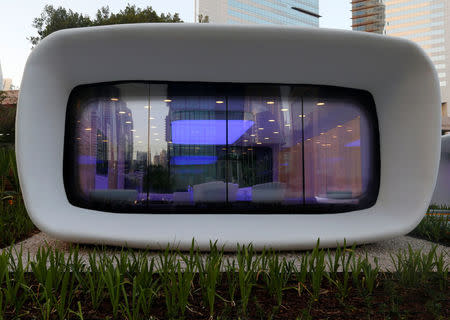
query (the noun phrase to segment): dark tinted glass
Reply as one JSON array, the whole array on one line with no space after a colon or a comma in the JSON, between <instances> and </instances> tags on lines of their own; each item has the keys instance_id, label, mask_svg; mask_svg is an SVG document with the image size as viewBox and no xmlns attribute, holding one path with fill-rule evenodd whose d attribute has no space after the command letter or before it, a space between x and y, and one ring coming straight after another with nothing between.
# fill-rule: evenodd
<instances>
[{"instance_id":1,"label":"dark tinted glass","mask_svg":"<svg viewBox=\"0 0 450 320\"><path fill-rule=\"evenodd\" d=\"M69 100L66 124L64 167L65 188L70 202L76 206L112 212L179 213L210 213L219 212L242 213L325 213L357 210L372 206L377 198L379 186L379 157L378 128L374 102L370 94L364 91L323 86L244 84L130 82L81 86L74 89Z\"/></svg>"}]
</instances>

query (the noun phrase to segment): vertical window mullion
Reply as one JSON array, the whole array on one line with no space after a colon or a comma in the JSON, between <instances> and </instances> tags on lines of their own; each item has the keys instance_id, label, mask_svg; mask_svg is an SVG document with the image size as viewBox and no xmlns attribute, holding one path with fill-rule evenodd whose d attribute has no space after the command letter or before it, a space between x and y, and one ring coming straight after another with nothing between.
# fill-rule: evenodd
<instances>
[{"instance_id":1,"label":"vertical window mullion","mask_svg":"<svg viewBox=\"0 0 450 320\"><path fill-rule=\"evenodd\" d=\"M151 98L151 84L148 84L148 98L147 127L147 153L146 166L145 175L146 179L144 179L146 191L146 207L149 208L150 204L150 177L151 179L150 175L151 155L150 143L151 135L150 137L151 119L150 120L151 112L151 102L150 104Z\"/></svg>"},{"instance_id":2,"label":"vertical window mullion","mask_svg":"<svg viewBox=\"0 0 450 320\"><path fill-rule=\"evenodd\" d=\"M226 122L226 133L225 131L226 136L226 140L225 167L225 173L226 193L226 203L228 206L229 200L229 192L228 187L229 187L228 183L229 179L228 175L229 173L229 159L228 152L229 154L228 129L228 95L225 96L226 106L225 114Z\"/></svg>"}]
</instances>

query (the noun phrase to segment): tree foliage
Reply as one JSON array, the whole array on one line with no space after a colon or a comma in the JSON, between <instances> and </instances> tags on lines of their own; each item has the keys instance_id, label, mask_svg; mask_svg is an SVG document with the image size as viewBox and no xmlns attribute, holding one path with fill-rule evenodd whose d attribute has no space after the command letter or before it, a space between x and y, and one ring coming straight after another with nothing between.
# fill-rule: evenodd
<instances>
[{"instance_id":1,"label":"tree foliage","mask_svg":"<svg viewBox=\"0 0 450 320\"><path fill-rule=\"evenodd\" d=\"M168 23L179 22L183 22L179 17L178 13L172 14L159 14L149 6L143 9L138 8L134 5L128 4L125 9L121 10L117 13L112 13L108 6L98 9L95 18L91 18L87 15L80 13L61 7L56 8L51 5L46 5L43 10L40 16L34 19L32 26L37 29L38 35L29 37L30 41L34 47L43 39L52 33L59 30L73 28L97 26L118 24L137 23L145 23L164 22Z\"/></svg>"},{"instance_id":2,"label":"tree foliage","mask_svg":"<svg viewBox=\"0 0 450 320\"><path fill-rule=\"evenodd\" d=\"M198 17L198 23L209 23L209 16L207 15L199 14Z\"/></svg>"}]
</instances>

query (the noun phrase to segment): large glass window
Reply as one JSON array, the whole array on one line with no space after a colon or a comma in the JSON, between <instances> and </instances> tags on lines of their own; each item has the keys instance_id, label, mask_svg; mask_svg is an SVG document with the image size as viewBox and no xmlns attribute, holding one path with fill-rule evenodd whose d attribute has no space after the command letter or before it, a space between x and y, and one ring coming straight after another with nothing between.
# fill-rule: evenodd
<instances>
[{"instance_id":1,"label":"large glass window","mask_svg":"<svg viewBox=\"0 0 450 320\"><path fill-rule=\"evenodd\" d=\"M364 91L324 86L167 82L130 82L81 86L74 89L69 100L66 124L64 167L64 182L69 201L75 206L111 212L174 213L312 213L352 211L372 206L377 198L379 186L379 159L378 128L374 102L370 94Z\"/></svg>"}]
</instances>

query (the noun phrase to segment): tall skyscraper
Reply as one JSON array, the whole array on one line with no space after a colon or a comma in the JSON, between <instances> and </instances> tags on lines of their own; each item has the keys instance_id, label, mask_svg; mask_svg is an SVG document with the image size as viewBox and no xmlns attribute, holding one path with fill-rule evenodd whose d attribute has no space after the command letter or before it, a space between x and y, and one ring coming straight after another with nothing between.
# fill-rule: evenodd
<instances>
[{"instance_id":1,"label":"tall skyscraper","mask_svg":"<svg viewBox=\"0 0 450 320\"><path fill-rule=\"evenodd\" d=\"M310 27L319 27L319 0L288 0L284 1L274 0L196 0L196 16L207 16L210 23L248 24L263 24L292 25Z\"/></svg>"},{"instance_id":2,"label":"tall skyscraper","mask_svg":"<svg viewBox=\"0 0 450 320\"><path fill-rule=\"evenodd\" d=\"M385 6L382 0L356 0L352 2L352 26L353 30L360 31L370 32L382 34L384 32L385 22Z\"/></svg>"},{"instance_id":3,"label":"tall skyscraper","mask_svg":"<svg viewBox=\"0 0 450 320\"><path fill-rule=\"evenodd\" d=\"M450 0L352 0L352 30L372 32L409 39L420 45L428 54L435 65L437 70L441 88L443 120L443 131L450 131L450 107L448 107L450 99Z\"/></svg>"}]
</instances>

